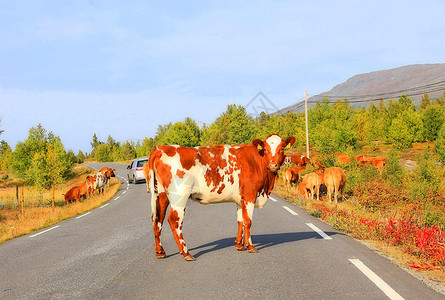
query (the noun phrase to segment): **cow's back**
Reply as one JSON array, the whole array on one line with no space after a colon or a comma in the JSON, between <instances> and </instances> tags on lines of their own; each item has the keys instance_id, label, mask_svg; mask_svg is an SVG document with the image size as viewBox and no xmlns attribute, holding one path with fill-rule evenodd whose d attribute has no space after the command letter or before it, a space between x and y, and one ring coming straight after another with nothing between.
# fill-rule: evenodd
<instances>
[{"instance_id":1,"label":"cow's back","mask_svg":"<svg viewBox=\"0 0 445 300\"><path fill-rule=\"evenodd\" d=\"M324 180L327 186L337 187L342 186L344 185L346 177L343 170L341 168L337 167L329 167L331 168L326 168L324 172Z\"/></svg>"},{"instance_id":2,"label":"cow's back","mask_svg":"<svg viewBox=\"0 0 445 300\"><path fill-rule=\"evenodd\" d=\"M203 204L222 202L235 202L239 203L242 196L240 192L240 185L245 189L258 189L266 181L265 174L258 160L258 150L251 145L245 145L235 146L224 145L212 147L197 147L193 148L177 146L158 146L152 153L149 160L149 167L145 170L146 176L152 174L155 178L151 181L157 193L167 192L170 200L173 203L191 198Z\"/></svg>"}]
</instances>

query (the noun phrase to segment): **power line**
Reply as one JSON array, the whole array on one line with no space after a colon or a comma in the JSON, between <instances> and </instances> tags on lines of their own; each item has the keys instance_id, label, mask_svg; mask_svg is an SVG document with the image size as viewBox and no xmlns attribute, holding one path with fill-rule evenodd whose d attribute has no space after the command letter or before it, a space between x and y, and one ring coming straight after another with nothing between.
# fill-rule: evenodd
<instances>
[{"instance_id":1,"label":"power line","mask_svg":"<svg viewBox=\"0 0 445 300\"><path fill-rule=\"evenodd\" d=\"M441 91L445 91L445 80L440 81L419 86L405 89L382 93L367 94L361 95L331 95L322 93L315 95L311 95L312 100L308 100L307 103L314 104L321 102L315 98L325 98L329 100L329 102L334 101L346 99L349 101L347 102L352 104L361 103L369 103L381 100L390 99L395 97L401 93L408 97L416 96L428 93L436 92ZM293 111L298 110L304 106L304 97L299 99L296 104L280 110L276 113L282 113L290 111L292 109Z\"/></svg>"},{"instance_id":2,"label":"power line","mask_svg":"<svg viewBox=\"0 0 445 300\"><path fill-rule=\"evenodd\" d=\"M322 97L326 98L330 97L341 98L353 99L360 98L375 97L387 98L391 95L403 93L413 92L420 89L423 90L419 93L413 94L410 95L417 95L430 92L445 90L445 81L439 81L437 82L428 84L411 88L400 90L393 91L382 93L369 94L359 95L332 95L323 93L311 96L312 98L317 97Z\"/></svg>"}]
</instances>

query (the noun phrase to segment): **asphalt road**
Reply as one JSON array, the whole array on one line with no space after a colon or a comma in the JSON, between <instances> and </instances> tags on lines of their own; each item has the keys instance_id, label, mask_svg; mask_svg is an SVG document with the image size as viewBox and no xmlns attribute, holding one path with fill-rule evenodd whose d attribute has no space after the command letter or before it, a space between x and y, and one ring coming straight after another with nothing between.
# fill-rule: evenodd
<instances>
[{"instance_id":1,"label":"asphalt road","mask_svg":"<svg viewBox=\"0 0 445 300\"><path fill-rule=\"evenodd\" d=\"M62 222L46 229L0 244L0 299L255 299L445 299L442 295L429 288L425 284L361 244L308 214L301 209L275 195L263 209L255 209L252 228L252 240L259 252L255 254L235 250L234 241L237 230L236 206L232 204L203 205L190 201L185 216L183 230L187 245L197 261L187 263L179 253L167 221L164 225L162 240L168 257L164 259L155 259L154 241L150 218L151 210L145 184L127 185L125 166L120 164L106 164L114 168L123 183L121 189L107 204L88 213ZM96 170L105 164L91 164Z\"/></svg>"}]
</instances>

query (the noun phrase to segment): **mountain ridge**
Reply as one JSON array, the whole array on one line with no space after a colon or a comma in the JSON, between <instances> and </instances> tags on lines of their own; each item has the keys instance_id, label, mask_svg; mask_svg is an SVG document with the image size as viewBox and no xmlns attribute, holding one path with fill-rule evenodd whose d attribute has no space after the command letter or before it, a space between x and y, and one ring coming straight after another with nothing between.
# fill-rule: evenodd
<instances>
[{"instance_id":1,"label":"mountain ridge","mask_svg":"<svg viewBox=\"0 0 445 300\"><path fill-rule=\"evenodd\" d=\"M370 105L372 103L377 103L381 100L397 99L404 94L412 99L416 104L420 102L421 96L427 93L431 99L443 96L445 89L445 63L438 63L436 64L415 64L389 69L376 71L354 75L345 81L335 86L329 91L308 98L308 106L312 106L326 98L331 101L348 99L350 103L353 107L361 107ZM285 113L289 111L296 113L301 112L304 108L304 101L291 105L276 112L279 113Z\"/></svg>"}]
</instances>

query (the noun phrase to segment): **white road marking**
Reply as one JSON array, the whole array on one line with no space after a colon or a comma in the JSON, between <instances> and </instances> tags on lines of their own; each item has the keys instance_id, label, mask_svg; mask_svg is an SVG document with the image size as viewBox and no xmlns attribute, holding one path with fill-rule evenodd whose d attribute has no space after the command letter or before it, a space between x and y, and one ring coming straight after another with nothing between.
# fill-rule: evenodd
<instances>
[{"instance_id":1,"label":"white road marking","mask_svg":"<svg viewBox=\"0 0 445 300\"><path fill-rule=\"evenodd\" d=\"M293 215L298 215L298 213L297 213L288 207L286 206L282 206L282 207Z\"/></svg>"},{"instance_id":2,"label":"white road marking","mask_svg":"<svg viewBox=\"0 0 445 300\"><path fill-rule=\"evenodd\" d=\"M108 203L106 204L105 204L98 208L103 208L109 205L109 203Z\"/></svg>"},{"instance_id":3,"label":"white road marking","mask_svg":"<svg viewBox=\"0 0 445 300\"><path fill-rule=\"evenodd\" d=\"M121 197L119 196L114 199L115 201L119 199Z\"/></svg>"},{"instance_id":4,"label":"white road marking","mask_svg":"<svg viewBox=\"0 0 445 300\"><path fill-rule=\"evenodd\" d=\"M273 197L269 197L269 199L275 202L279 201L273 198Z\"/></svg>"},{"instance_id":5,"label":"white road marking","mask_svg":"<svg viewBox=\"0 0 445 300\"><path fill-rule=\"evenodd\" d=\"M360 259L349 259L349 261L353 264L365 275L379 288L391 299L404 299L376 274L359 260Z\"/></svg>"},{"instance_id":6,"label":"white road marking","mask_svg":"<svg viewBox=\"0 0 445 300\"><path fill-rule=\"evenodd\" d=\"M306 225L310 227L312 229L322 237L327 240L331 240L332 238L325 233L313 224L311 223L306 223Z\"/></svg>"},{"instance_id":7,"label":"white road marking","mask_svg":"<svg viewBox=\"0 0 445 300\"><path fill-rule=\"evenodd\" d=\"M83 217L92 213L93 212L88 212L86 213L75 218L75 219L79 219Z\"/></svg>"},{"instance_id":8,"label":"white road marking","mask_svg":"<svg viewBox=\"0 0 445 300\"><path fill-rule=\"evenodd\" d=\"M50 228L35 234L30 236L30 238L32 238L39 235L47 232L54 229L58 228L60 225L56 225L56 226Z\"/></svg>"},{"instance_id":9,"label":"white road marking","mask_svg":"<svg viewBox=\"0 0 445 300\"><path fill-rule=\"evenodd\" d=\"M126 193L126 190L122 192L122 195Z\"/></svg>"}]
</instances>

